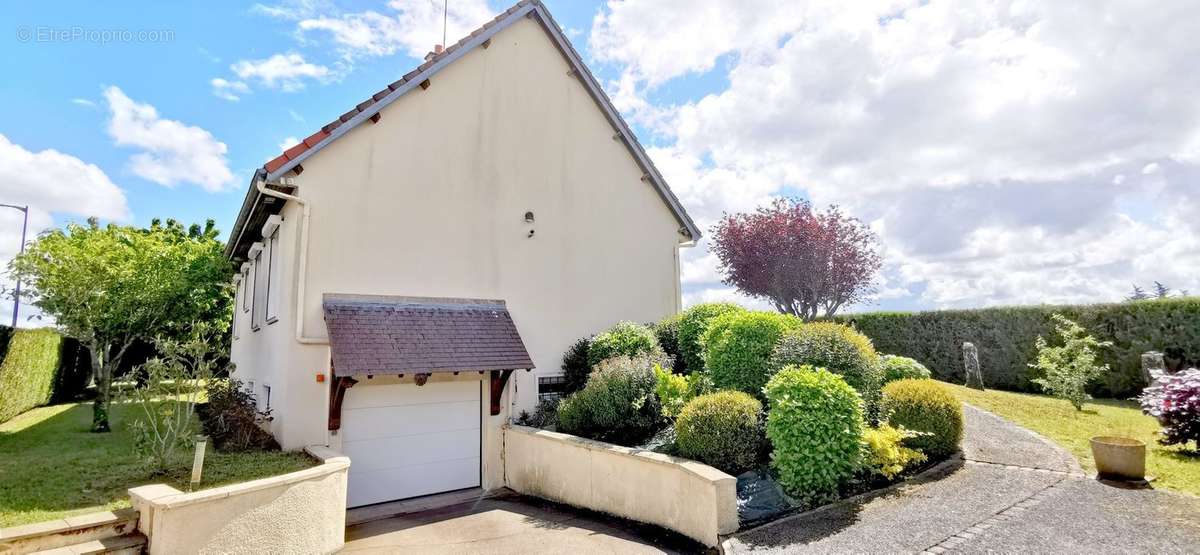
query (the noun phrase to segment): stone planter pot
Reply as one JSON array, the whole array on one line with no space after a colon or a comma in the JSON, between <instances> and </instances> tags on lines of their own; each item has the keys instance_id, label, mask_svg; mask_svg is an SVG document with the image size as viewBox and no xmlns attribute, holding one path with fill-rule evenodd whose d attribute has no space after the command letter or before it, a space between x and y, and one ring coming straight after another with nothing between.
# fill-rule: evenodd
<instances>
[{"instance_id":1,"label":"stone planter pot","mask_svg":"<svg viewBox=\"0 0 1200 555\"><path fill-rule=\"evenodd\" d=\"M1097 436L1090 439L1091 448L1098 472L1098 478L1108 480L1131 481L1140 482L1145 480L1145 464L1146 448L1144 442L1130 438L1110 436Z\"/></svg>"}]
</instances>

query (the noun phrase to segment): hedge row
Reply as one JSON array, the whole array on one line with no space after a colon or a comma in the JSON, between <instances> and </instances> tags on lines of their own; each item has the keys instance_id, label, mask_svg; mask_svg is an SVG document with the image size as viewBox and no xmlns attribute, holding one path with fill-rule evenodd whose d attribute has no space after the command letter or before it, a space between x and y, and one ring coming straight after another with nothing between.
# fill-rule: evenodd
<instances>
[{"instance_id":1,"label":"hedge row","mask_svg":"<svg viewBox=\"0 0 1200 555\"><path fill-rule=\"evenodd\" d=\"M88 374L90 359L87 351L76 341L64 338L51 329L16 329L0 327L0 352L4 358L0 365L0 424L32 408L55 401L72 398L83 391Z\"/></svg>"},{"instance_id":2,"label":"hedge row","mask_svg":"<svg viewBox=\"0 0 1200 555\"><path fill-rule=\"evenodd\" d=\"M911 357L926 365L938 379L959 383L964 381L962 344L969 341L977 346L986 387L1022 391L1038 391L1037 386L1029 382L1034 375L1027 364L1036 360L1035 340L1040 335L1056 341L1051 314L1060 313L1079 323L1099 339L1112 341L1114 345L1102 353L1101 361L1109 365L1110 371L1095 384L1092 393L1103 397L1126 398L1136 395L1145 384L1142 376L1140 357L1146 351L1179 348L1193 364L1200 355L1200 298L1183 298L1111 304L1013 307L904 313L873 313L841 316L837 319L851 324L870 338L879 352Z\"/></svg>"}]
</instances>

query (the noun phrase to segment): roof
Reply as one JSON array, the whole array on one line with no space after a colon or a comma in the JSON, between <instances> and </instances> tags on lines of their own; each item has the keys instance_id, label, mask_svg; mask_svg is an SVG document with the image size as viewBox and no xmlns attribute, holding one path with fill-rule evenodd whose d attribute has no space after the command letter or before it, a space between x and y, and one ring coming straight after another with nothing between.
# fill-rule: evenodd
<instances>
[{"instance_id":1,"label":"roof","mask_svg":"<svg viewBox=\"0 0 1200 555\"><path fill-rule=\"evenodd\" d=\"M487 42L497 33L526 16L538 21L573 68L573 73L582 83L617 131L613 138L626 145L644 173L643 180L651 184L681 224L680 233L694 241L701 237L701 232L671 190L630 129L561 29L540 0L522 0L510 8L440 53L432 56L416 68L378 92L256 170L226 248L226 255L236 259L244 250L243 231L259 203L254 184L259 178L274 183L292 171L306 159L358 125L370 120L384 108L471 50Z\"/></svg>"},{"instance_id":2,"label":"roof","mask_svg":"<svg viewBox=\"0 0 1200 555\"><path fill-rule=\"evenodd\" d=\"M326 294L323 303L326 325L328 329L335 376L531 369L533 363L503 301L491 300Z\"/></svg>"}]
</instances>

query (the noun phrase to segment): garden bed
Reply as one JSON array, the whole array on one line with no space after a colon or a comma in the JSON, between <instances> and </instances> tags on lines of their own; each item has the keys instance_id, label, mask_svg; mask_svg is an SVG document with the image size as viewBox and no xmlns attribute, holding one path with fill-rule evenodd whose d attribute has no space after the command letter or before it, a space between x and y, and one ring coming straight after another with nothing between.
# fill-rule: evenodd
<instances>
[{"instance_id":1,"label":"garden bed","mask_svg":"<svg viewBox=\"0 0 1200 555\"><path fill-rule=\"evenodd\" d=\"M89 433L93 410L90 404L62 404L34 409L0 425L0 528L100 510L110 510L130 506L126 489L152 483L164 483L186 491L191 469L180 469L165 475L152 475L133 453L133 436L126 430L127 419L137 407L113 403L111 410L112 432L105 434ZM206 457L202 487L207 488L282 474L312 467L318 462L304 453L272 451L223 453L210 449Z\"/></svg>"}]
</instances>

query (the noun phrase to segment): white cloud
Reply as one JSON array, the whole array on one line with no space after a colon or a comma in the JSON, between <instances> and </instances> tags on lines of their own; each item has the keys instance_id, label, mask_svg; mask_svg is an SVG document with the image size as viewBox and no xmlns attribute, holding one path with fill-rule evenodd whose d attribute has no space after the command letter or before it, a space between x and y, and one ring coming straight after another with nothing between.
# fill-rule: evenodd
<instances>
[{"instance_id":1,"label":"white cloud","mask_svg":"<svg viewBox=\"0 0 1200 555\"><path fill-rule=\"evenodd\" d=\"M95 102L89 99L81 98L72 98L71 103L81 106L92 108L96 108L97 106Z\"/></svg>"},{"instance_id":2,"label":"white cloud","mask_svg":"<svg viewBox=\"0 0 1200 555\"><path fill-rule=\"evenodd\" d=\"M288 109L288 113L292 120L301 123L305 123L305 118L299 113L292 109Z\"/></svg>"},{"instance_id":3,"label":"white cloud","mask_svg":"<svg viewBox=\"0 0 1200 555\"><path fill-rule=\"evenodd\" d=\"M227 147L205 129L161 117L153 106L131 100L119 87L111 86L104 91L112 116L107 130L117 145L142 149L130 159L130 168L133 173L147 180L169 187L182 183L193 183L209 191L220 191L232 185L232 175L226 155Z\"/></svg>"},{"instance_id":4,"label":"white cloud","mask_svg":"<svg viewBox=\"0 0 1200 555\"><path fill-rule=\"evenodd\" d=\"M307 62L302 55L294 52L286 54L276 54L268 58L257 60L240 60L229 67L240 78L246 80L256 80L263 86L280 89L287 93L302 90L305 86L305 80L326 80L332 77L332 71L324 66Z\"/></svg>"},{"instance_id":5,"label":"white cloud","mask_svg":"<svg viewBox=\"0 0 1200 555\"><path fill-rule=\"evenodd\" d=\"M247 84L241 81L231 81L221 78L213 78L210 82L213 94L219 98L231 101L236 101L240 100L239 94L248 94L250 90Z\"/></svg>"},{"instance_id":6,"label":"white cloud","mask_svg":"<svg viewBox=\"0 0 1200 555\"><path fill-rule=\"evenodd\" d=\"M76 157L51 149L34 152L12 142L0 133L0 196L6 204L25 205L29 207L29 215L27 240L32 240L40 232L54 226L53 213L83 219L94 216L105 219L122 221L130 219L130 212L124 194L98 166L84 162ZM23 215L20 211L0 207L0 260L10 261L19 250ZM23 302L19 325L26 326L48 325L48 320L27 320L27 316L38 314L35 308ZM0 323L8 324L12 309L12 300L6 294L0 301ZM7 291L13 284L6 272L0 272L0 287Z\"/></svg>"},{"instance_id":7,"label":"white cloud","mask_svg":"<svg viewBox=\"0 0 1200 555\"><path fill-rule=\"evenodd\" d=\"M299 139L294 136L288 136L279 143L278 147L280 152L282 152L300 143L300 139Z\"/></svg>"},{"instance_id":8,"label":"white cloud","mask_svg":"<svg viewBox=\"0 0 1200 555\"><path fill-rule=\"evenodd\" d=\"M394 13L382 14L373 10L351 13L325 13L302 18L297 25L300 32L325 32L340 46L344 58L351 59L367 56L382 56L402 52L420 59L437 44L443 43L443 4L426 0L391 0L387 5ZM483 0L463 0L449 3L446 15L446 41L452 44L496 15Z\"/></svg>"},{"instance_id":9,"label":"white cloud","mask_svg":"<svg viewBox=\"0 0 1200 555\"><path fill-rule=\"evenodd\" d=\"M1200 291L1200 260L1195 256L1200 165L1200 84L1192 68L1200 50L1200 5L1168 4L1154 10L1119 2L1001 2L889 0L859 2L750 0L736 4L714 0L610 2L595 18L589 41L593 58L617 66L621 75L608 86L620 108L670 146L651 152L688 210L708 223L723 210L742 211L776 195L802 189L818 204L836 202L878 227L888 257L880 294L928 306L1119 299L1131 281L1157 280ZM655 90L674 79L712 71L724 74L726 84L700 98L676 104L655 103ZM718 290L713 260L702 246L683 258L683 273L693 291Z\"/></svg>"}]
</instances>

